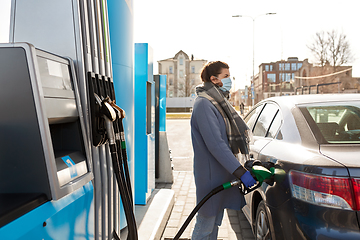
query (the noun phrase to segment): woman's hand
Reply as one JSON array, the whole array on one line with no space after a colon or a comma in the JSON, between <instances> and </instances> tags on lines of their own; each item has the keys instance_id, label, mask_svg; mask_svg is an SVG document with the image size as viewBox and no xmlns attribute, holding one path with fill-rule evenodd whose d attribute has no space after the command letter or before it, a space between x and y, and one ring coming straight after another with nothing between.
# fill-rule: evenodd
<instances>
[{"instance_id":1,"label":"woman's hand","mask_svg":"<svg viewBox=\"0 0 360 240\"><path fill-rule=\"evenodd\" d=\"M241 176L240 180L242 181L246 188L250 188L252 186L256 184L256 180L254 179L249 171L247 171Z\"/></svg>"}]
</instances>

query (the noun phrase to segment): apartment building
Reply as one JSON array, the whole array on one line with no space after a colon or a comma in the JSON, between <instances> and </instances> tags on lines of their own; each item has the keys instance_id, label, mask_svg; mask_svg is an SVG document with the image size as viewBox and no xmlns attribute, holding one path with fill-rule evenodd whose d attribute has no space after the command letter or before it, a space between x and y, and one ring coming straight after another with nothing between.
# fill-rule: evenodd
<instances>
[{"instance_id":1,"label":"apartment building","mask_svg":"<svg viewBox=\"0 0 360 240\"><path fill-rule=\"evenodd\" d=\"M276 62L266 63L262 63L259 67L259 72L254 78L255 103L256 103L266 98L270 97L286 95L294 95L294 87L295 75L302 66L304 61L299 61L297 57L290 57L286 60L281 60Z\"/></svg>"},{"instance_id":2,"label":"apartment building","mask_svg":"<svg viewBox=\"0 0 360 240\"><path fill-rule=\"evenodd\" d=\"M200 73L202 68L207 62L207 60L201 59L194 59L192 54L190 58L184 51L180 50L174 57L158 61L158 68L159 74L167 75L167 98L182 97L189 97L195 93L195 87L201 83Z\"/></svg>"}]
</instances>

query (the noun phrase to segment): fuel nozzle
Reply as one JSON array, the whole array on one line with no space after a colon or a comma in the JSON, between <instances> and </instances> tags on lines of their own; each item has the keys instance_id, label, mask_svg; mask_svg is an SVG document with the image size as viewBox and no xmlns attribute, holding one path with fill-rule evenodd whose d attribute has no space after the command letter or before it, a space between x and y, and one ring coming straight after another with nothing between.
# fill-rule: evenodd
<instances>
[{"instance_id":1,"label":"fuel nozzle","mask_svg":"<svg viewBox=\"0 0 360 240\"><path fill-rule=\"evenodd\" d=\"M101 102L100 109L100 113L105 122L106 134L110 144L111 145L115 144L115 135L112 122L116 120L116 113L112 106L109 103L109 99L108 97L104 99L101 101L100 97L96 94L94 94L97 102Z\"/></svg>"},{"instance_id":2,"label":"fuel nozzle","mask_svg":"<svg viewBox=\"0 0 360 240\"><path fill-rule=\"evenodd\" d=\"M111 121L115 121L116 119L116 113L113 107L111 106L109 97L108 97L102 100L101 110L100 108L101 113L105 116Z\"/></svg>"},{"instance_id":3,"label":"fuel nozzle","mask_svg":"<svg viewBox=\"0 0 360 240\"><path fill-rule=\"evenodd\" d=\"M275 182L281 182L284 178L286 174L285 172L279 165L272 162L262 162L258 160L249 160L245 162L244 166L252 175L256 180L262 183L262 182L266 182L268 184L272 186Z\"/></svg>"}]
</instances>

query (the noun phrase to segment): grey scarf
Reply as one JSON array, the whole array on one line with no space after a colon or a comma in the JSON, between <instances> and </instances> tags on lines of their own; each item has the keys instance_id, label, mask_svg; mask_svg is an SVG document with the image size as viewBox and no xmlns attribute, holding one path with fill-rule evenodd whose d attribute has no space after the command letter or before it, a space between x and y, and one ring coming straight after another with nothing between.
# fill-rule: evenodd
<instances>
[{"instance_id":1,"label":"grey scarf","mask_svg":"<svg viewBox=\"0 0 360 240\"><path fill-rule=\"evenodd\" d=\"M227 135L229 144L234 155L240 152L243 154L249 154L249 128L239 115L231 105L222 92L217 86L210 82L206 82L196 87L196 92L198 97L202 97L207 99L217 108L224 119L225 122Z\"/></svg>"}]
</instances>

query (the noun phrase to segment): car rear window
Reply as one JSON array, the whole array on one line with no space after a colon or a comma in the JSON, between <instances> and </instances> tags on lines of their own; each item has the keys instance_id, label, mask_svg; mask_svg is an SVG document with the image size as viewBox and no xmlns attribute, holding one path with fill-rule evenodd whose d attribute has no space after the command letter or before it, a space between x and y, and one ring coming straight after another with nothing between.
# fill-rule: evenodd
<instances>
[{"instance_id":1,"label":"car rear window","mask_svg":"<svg viewBox=\"0 0 360 240\"><path fill-rule=\"evenodd\" d=\"M311 118L316 124L317 128L312 127L312 130L315 131L320 132L323 138L329 143L360 143L360 102L333 103L329 102L330 103L300 107L302 108L302 112L307 111ZM310 127L313 124L309 123ZM317 135L315 132L315 136Z\"/></svg>"}]
</instances>

